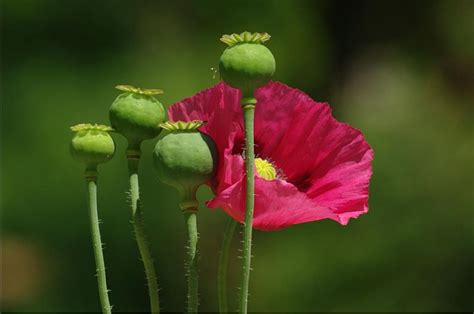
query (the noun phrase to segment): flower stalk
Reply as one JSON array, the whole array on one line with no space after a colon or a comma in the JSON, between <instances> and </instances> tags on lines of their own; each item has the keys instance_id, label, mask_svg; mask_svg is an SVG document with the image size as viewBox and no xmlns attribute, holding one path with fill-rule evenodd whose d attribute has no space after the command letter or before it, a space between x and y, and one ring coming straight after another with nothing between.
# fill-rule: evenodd
<instances>
[{"instance_id":1,"label":"flower stalk","mask_svg":"<svg viewBox=\"0 0 474 314\"><path fill-rule=\"evenodd\" d=\"M198 242L197 219L197 206L192 206L194 207L183 208L184 216L188 234L188 246L187 255L186 270L188 281L187 306L187 313L198 313L198 307L199 303L198 296Z\"/></svg>"},{"instance_id":2,"label":"flower stalk","mask_svg":"<svg viewBox=\"0 0 474 314\"><path fill-rule=\"evenodd\" d=\"M241 277L241 282L240 291L241 291L239 312L243 314L247 314L248 297L251 262L252 230L254 206L254 183L255 185L254 170L255 159L254 152L254 126L255 98L246 98L242 105L244 117L245 147L245 161L246 183L246 207L243 234L243 263Z\"/></svg>"},{"instance_id":3,"label":"flower stalk","mask_svg":"<svg viewBox=\"0 0 474 314\"><path fill-rule=\"evenodd\" d=\"M130 191L132 215L132 220L135 236L142 262L144 266L148 288L151 309L151 313L155 314L160 312L158 287L156 274L154 264L149 245L147 241L143 221L139 189L138 171L140 152L138 151L131 151L127 151L127 156L130 180Z\"/></svg>"},{"instance_id":4,"label":"flower stalk","mask_svg":"<svg viewBox=\"0 0 474 314\"><path fill-rule=\"evenodd\" d=\"M218 288L218 293L219 313L228 313L227 290L227 275L228 261L229 253L233 236L237 225L237 221L231 218L229 218L224 234L221 252L220 251L218 270L218 280L217 284Z\"/></svg>"},{"instance_id":5,"label":"flower stalk","mask_svg":"<svg viewBox=\"0 0 474 314\"><path fill-rule=\"evenodd\" d=\"M111 305L108 296L108 292L106 280L105 263L102 248L102 244L100 232L99 223L97 204L97 172L86 170L85 175L88 188L91 232L94 252L97 274L98 287L102 313L107 314L111 314Z\"/></svg>"}]
</instances>

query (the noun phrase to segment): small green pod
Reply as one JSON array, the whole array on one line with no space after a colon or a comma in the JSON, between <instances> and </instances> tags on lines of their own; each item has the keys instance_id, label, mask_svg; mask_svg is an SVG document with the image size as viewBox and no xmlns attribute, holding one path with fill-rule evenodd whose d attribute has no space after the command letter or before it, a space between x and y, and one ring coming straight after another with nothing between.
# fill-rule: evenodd
<instances>
[{"instance_id":1,"label":"small green pod","mask_svg":"<svg viewBox=\"0 0 474 314\"><path fill-rule=\"evenodd\" d=\"M112 104L109 111L109 117L112 127L119 133L126 137L129 143L129 147L139 150L140 144L143 140L155 138L161 131L159 124L165 121L166 115L164 107L153 95L160 94L163 92L157 89L143 89L127 85L119 85L115 88L126 92L119 95Z\"/></svg>"},{"instance_id":2,"label":"small green pod","mask_svg":"<svg viewBox=\"0 0 474 314\"><path fill-rule=\"evenodd\" d=\"M230 46L225 49L220 58L219 65L219 72L224 82L233 87L240 89L244 98L254 98L254 90L268 83L275 72L276 64L274 56L268 48L261 43L269 40L270 36L266 33L254 33L244 32L240 34L224 35L220 40Z\"/></svg>"},{"instance_id":3,"label":"small green pod","mask_svg":"<svg viewBox=\"0 0 474 314\"><path fill-rule=\"evenodd\" d=\"M197 204L195 194L199 186L210 181L214 174L217 166L217 149L213 140L207 135L196 130L204 123L201 121L193 121L191 122L168 122L161 125L161 126L171 132L158 141L153 152L154 165L158 175L159 180L176 188L180 193L182 197L182 208L187 206L192 207Z\"/></svg>"},{"instance_id":4,"label":"small green pod","mask_svg":"<svg viewBox=\"0 0 474 314\"><path fill-rule=\"evenodd\" d=\"M115 145L112 138L108 132L113 129L105 125L79 124L71 127L71 130L75 132L75 134L70 145L70 152L74 158L84 163L88 169L95 169L97 165L109 161L113 156L115 152Z\"/></svg>"}]
</instances>

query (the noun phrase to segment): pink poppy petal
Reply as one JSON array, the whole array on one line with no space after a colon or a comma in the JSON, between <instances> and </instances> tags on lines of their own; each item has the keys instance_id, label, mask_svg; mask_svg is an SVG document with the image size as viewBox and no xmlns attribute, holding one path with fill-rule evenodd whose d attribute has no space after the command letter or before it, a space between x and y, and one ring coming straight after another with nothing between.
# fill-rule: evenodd
<instances>
[{"instance_id":1,"label":"pink poppy petal","mask_svg":"<svg viewBox=\"0 0 474 314\"><path fill-rule=\"evenodd\" d=\"M260 130L255 136L262 157L272 160L275 165L282 170L286 180L292 183L301 191L321 205L333 209L335 213L341 214L341 222L347 223L348 218L356 217L368 210L368 186L372 172L371 167L373 152L360 131L336 120L332 115L328 104L315 102L302 92L281 84L273 83L259 90L263 96L257 107L256 126ZM288 116L279 116L278 124L272 117L279 108ZM289 101L286 96L290 97Z\"/></svg>"},{"instance_id":2,"label":"pink poppy petal","mask_svg":"<svg viewBox=\"0 0 474 314\"><path fill-rule=\"evenodd\" d=\"M339 221L339 217L329 208L319 205L297 189L294 185L282 180L275 180L269 181L256 177L255 203L254 227L261 230L271 231L281 229L292 225L329 218L334 220Z\"/></svg>"},{"instance_id":3,"label":"pink poppy petal","mask_svg":"<svg viewBox=\"0 0 474 314\"><path fill-rule=\"evenodd\" d=\"M239 181L244 177L244 162L241 156L239 155L225 154L223 158L223 162L217 174L217 180L218 182L215 190L217 194Z\"/></svg>"},{"instance_id":4,"label":"pink poppy petal","mask_svg":"<svg viewBox=\"0 0 474 314\"><path fill-rule=\"evenodd\" d=\"M221 82L194 95L174 104L168 108L168 112L170 120L175 121L181 121L202 120L207 121L214 113L218 108L223 109L229 114L229 118L232 118L232 114L237 113L240 109L239 105L240 93L238 90L225 85L225 84Z\"/></svg>"},{"instance_id":5,"label":"pink poppy petal","mask_svg":"<svg viewBox=\"0 0 474 314\"><path fill-rule=\"evenodd\" d=\"M271 82L256 91L257 104L255 111L255 132L256 148L259 154L264 158L271 155L272 153L281 142L282 138L287 131L293 118L293 112L298 103L306 100L307 96L298 90L289 87L284 84L277 82Z\"/></svg>"},{"instance_id":6,"label":"pink poppy petal","mask_svg":"<svg viewBox=\"0 0 474 314\"><path fill-rule=\"evenodd\" d=\"M337 121L330 115L325 119L321 118L317 124L308 132L306 142L299 144L304 148L298 147L294 140L304 135L292 130L286 133L282 142L293 144L277 150L272 156L278 166L281 159L285 161L283 169L288 181L294 184L301 191L305 193L319 204L331 208L338 214L346 212L357 212L362 213L367 211L368 195L368 187L372 172L371 164L373 159L373 152L360 131ZM302 118L302 127L309 126L311 122Z\"/></svg>"},{"instance_id":7,"label":"pink poppy petal","mask_svg":"<svg viewBox=\"0 0 474 314\"><path fill-rule=\"evenodd\" d=\"M324 219L329 218L341 222L338 215L334 213L328 208L319 205L310 199L303 193L299 191L293 185L281 180L275 180L269 181L256 177L255 188L255 203L253 227L260 230L271 231L282 229L291 225ZM240 180L220 193L212 200L207 205L212 208L222 208L236 220L243 222L245 209L245 179L243 176Z\"/></svg>"}]
</instances>

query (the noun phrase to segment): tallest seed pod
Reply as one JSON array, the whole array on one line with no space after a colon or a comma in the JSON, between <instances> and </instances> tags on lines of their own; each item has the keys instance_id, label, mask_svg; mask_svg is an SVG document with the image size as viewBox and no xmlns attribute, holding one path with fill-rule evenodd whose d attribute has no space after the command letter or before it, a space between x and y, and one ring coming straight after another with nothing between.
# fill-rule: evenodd
<instances>
[{"instance_id":1,"label":"tallest seed pod","mask_svg":"<svg viewBox=\"0 0 474 314\"><path fill-rule=\"evenodd\" d=\"M220 76L224 82L233 87L241 90L241 103L243 111L245 138L245 161L246 183L246 206L243 235L243 252L240 290L241 294L239 308L240 313L247 313L248 295L251 261L252 228L253 222L254 200L255 189L254 166L255 159L254 152L254 114L257 101L254 94L256 89L267 84L270 80L275 70L276 64L272 52L262 44L271 38L268 33L254 33L244 32L242 33L222 36L221 41L230 46L221 54L219 65ZM223 299L223 289L219 288L219 300ZM221 310L226 307L225 302L220 302ZM232 232L232 228L228 228L229 232Z\"/></svg>"},{"instance_id":2,"label":"tallest seed pod","mask_svg":"<svg viewBox=\"0 0 474 314\"><path fill-rule=\"evenodd\" d=\"M242 101L251 104L255 104L254 92L258 88L267 84L275 71L276 66L275 59L272 53L263 43L270 39L270 35L266 33L256 33L244 32L240 34L223 35L220 40L229 46L221 55L219 63L219 69L220 75L223 81L232 87L240 89L242 93Z\"/></svg>"},{"instance_id":3,"label":"tallest seed pod","mask_svg":"<svg viewBox=\"0 0 474 314\"><path fill-rule=\"evenodd\" d=\"M115 88L125 92L118 96L112 104L109 111L109 116L111 124L117 132L122 134L128 141L128 147L126 153L128 163L130 187L130 196L132 216L132 221L135 237L144 267L146 276L150 302L151 313L155 314L160 312L157 277L149 245L146 238L140 199L138 172L141 151L140 147L143 140L155 138L161 130L159 124L165 121L165 111L163 106L153 95L163 93L158 89L143 89L127 85L119 85Z\"/></svg>"}]
</instances>

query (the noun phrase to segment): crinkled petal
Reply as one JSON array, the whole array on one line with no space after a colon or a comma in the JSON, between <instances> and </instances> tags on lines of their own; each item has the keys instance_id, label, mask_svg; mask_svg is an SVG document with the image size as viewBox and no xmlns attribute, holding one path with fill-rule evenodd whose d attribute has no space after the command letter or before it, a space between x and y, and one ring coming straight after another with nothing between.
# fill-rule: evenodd
<instances>
[{"instance_id":1,"label":"crinkled petal","mask_svg":"<svg viewBox=\"0 0 474 314\"><path fill-rule=\"evenodd\" d=\"M254 127L256 147L259 155L264 158L269 158L281 142L293 119L293 114L296 106L300 103L306 100L307 96L296 89L291 88L279 82L271 82L256 91L257 105L255 111L255 120Z\"/></svg>"},{"instance_id":2,"label":"crinkled petal","mask_svg":"<svg viewBox=\"0 0 474 314\"><path fill-rule=\"evenodd\" d=\"M240 155L225 154L222 166L222 170L218 178L219 182L216 192L217 194L226 189L230 186L241 180L244 176L244 161Z\"/></svg>"},{"instance_id":3,"label":"crinkled petal","mask_svg":"<svg viewBox=\"0 0 474 314\"><path fill-rule=\"evenodd\" d=\"M319 220L329 218L339 221L338 215L333 212L328 208L320 206L310 199L291 184L281 180L276 180L268 181L257 177L255 183L255 203L253 227L260 230L269 231L278 230L296 224ZM245 179L243 176L240 180L220 193L212 200L207 205L212 208L222 208L236 220L243 222L245 210Z\"/></svg>"},{"instance_id":4,"label":"crinkled petal","mask_svg":"<svg viewBox=\"0 0 474 314\"><path fill-rule=\"evenodd\" d=\"M339 215L339 222L346 224L349 218L356 217L368 211L368 186L372 172L371 165L373 157L373 152L360 131L336 120L332 115L328 104L316 102L299 90L292 88L280 83L271 83L258 91L257 96L258 101L255 118L255 138L261 157L270 159L277 167L281 169L287 181L294 184L297 188L318 204L331 209Z\"/></svg>"}]
</instances>

